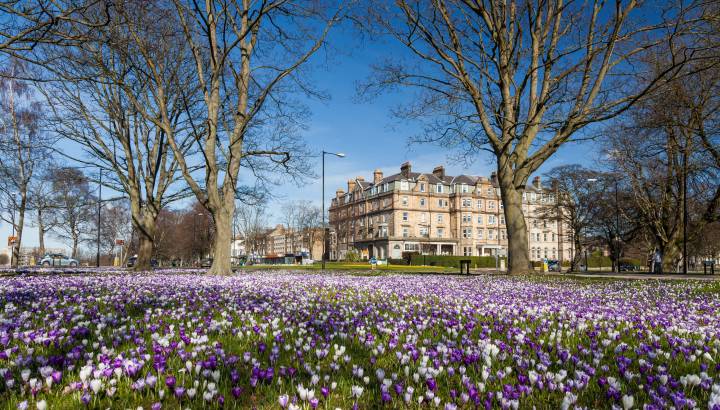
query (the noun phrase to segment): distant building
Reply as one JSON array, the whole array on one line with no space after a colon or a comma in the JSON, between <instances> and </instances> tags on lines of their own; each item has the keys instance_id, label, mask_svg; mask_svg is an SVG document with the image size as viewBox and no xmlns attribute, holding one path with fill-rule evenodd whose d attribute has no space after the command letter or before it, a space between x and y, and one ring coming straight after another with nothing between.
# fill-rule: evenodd
<instances>
[{"instance_id":1,"label":"distant building","mask_svg":"<svg viewBox=\"0 0 720 410\"><path fill-rule=\"evenodd\" d=\"M305 229L297 231L288 229L283 224L278 224L265 235L265 248L266 252L264 256L269 257L283 256L288 254L297 255L307 254L311 259L320 260L322 256L322 228L317 228Z\"/></svg>"},{"instance_id":2,"label":"distant building","mask_svg":"<svg viewBox=\"0 0 720 410\"><path fill-rule=\"evenodd\" d=\"M331 259L345 259L349 251L358 251L363 258L402 258L405 252L438 255L480 256L500 254L505 256L507 248L507 233L500 192L494 175L489 178L469 175L450 176L445 174L444 166L438 166L430 173L412 172L411 163L407 162L400 167L400 172L386 177L381 170L375 170L371 183L360 176L347 182L347 192L338 188L329 208L329 221L332 228L329 241ZM553 192L542 186L538 176L523 193L523 208L528 228L529 256L531 260L552 259L571 259L571 244L561 223L556 220L540 217L539 209L555 200Z\"/></svg>"}]
</instances>

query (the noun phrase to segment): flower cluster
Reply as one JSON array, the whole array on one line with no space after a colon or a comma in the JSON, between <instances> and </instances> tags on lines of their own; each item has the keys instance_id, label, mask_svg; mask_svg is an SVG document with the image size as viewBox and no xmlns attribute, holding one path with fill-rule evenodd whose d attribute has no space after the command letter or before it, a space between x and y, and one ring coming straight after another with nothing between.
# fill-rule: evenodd
<instances>
[{"instance_id":1,"label":"flower cluster","mask_svg":"<svg viewBox=\"0 0 720 410\"><path fill-rule=\"evenodd\" d=\"M87 276L38 276L5 278L0 284L0 399L12 408L28 409L63 408L281 408L285 409L422 408L554 408L679 409L706 408L720 410L720 296L717 286L694 281L580 281L561 278L453 277L422 275L363 276L260 271L226 277L199 275L107 273Z\"/></svg>"}]
</instances>

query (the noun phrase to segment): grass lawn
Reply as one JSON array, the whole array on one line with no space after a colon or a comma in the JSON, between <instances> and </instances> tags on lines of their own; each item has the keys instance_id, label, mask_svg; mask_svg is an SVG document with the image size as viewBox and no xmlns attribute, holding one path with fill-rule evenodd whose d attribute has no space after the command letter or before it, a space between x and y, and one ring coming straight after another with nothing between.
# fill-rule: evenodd
<instances>
[{"instance_id":1,"label":"grass lawn","mask_svg":"<svg viewBox=\"0 0 720 410\"><path fill-rule=\"evenodd\" d=\"M458 268L451 268L439 266L422 266L400 265L377 265L375 270L385 272L404 272L413 273L411 272L432 273L459 272ZM319 263L315 263L311 265L254 265L237 267L238 270L286 270L290 269L295 270L321 270L323 266ZM365 262L349 263L351 262L326 262L326 270L337 271L371 271L371 267L369 263Z\"/></svg>"},{"instance_id":2,"label":"grass lawn","mask_svg":"<svg viewBox=\"0 0 720 410\"><path fill-rule=\"evenodd\" d=\"M196 274L106 272L101 275L43 275L0 277L0 409L142 408L146 409L211 408L265 409L488 408L582 408L661 409L720 408L720 284L695 281L622 280L533 275L525 277L437 275L402 275L385 269L372 273L350 267L325 273L306 270L249 270L225 277Z\"/></svg>"}]
</instances>

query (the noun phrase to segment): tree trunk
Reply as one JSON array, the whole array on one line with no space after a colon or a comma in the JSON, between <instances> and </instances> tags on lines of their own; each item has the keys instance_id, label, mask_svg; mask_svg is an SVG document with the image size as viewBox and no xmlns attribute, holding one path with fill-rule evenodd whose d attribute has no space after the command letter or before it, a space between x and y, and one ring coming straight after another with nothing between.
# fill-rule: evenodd
<instances>
[{"instance_id":1,"label":"tree trunk","mask_svg":"<svg viewBox=\"0 0 720 410\"><path fill-rule=\"evenodd\" d=\"M137 257L134 266L134 271L144 271L152 269L152 265L151 262L154 249L154 242L156 230L157 216L147 211L145 215L138 217L133 217L134 224L139 236L139 247Z\"/></svg>"},{"instance_id":2,"label":"tree trunk","mask_svg":"<svg viewBox=\"0 0 720 410\"><path fill-rule=\"evenodd\" d=\"M19 259L20 251L22 240L24 224L25 210L25 201L23 198L21 201L20 208L18 211L18 219L16 235L17 237L17 241L13 249L14 261L16 267L19 266Z\"/></svg>"},{"instance_id":3,"label":"tree trunk","mask_svg":"<svg viewBox=\"0 0 720 410\"><path fill-rule=\"evenodd\" d=\"M215 234L213 259L213 263L208 273L214 275L227 275L232 273L231 268L231 254L230 256L232 231L231 227L232 217L235 209L235 205L234 201L224 201L218 209L212 211L213 218L215 225Z\"/></svg>"},{"instance_id":4,"label":"tree trunk","mask_svg":"<svg viewBox=\"0 0 720 410\"><path fill-rule=\"evenodd\" d=\"M139 239L138 255L134 265L134 271L144 271L151 270L152 268L151 262L154 245L153 239L144 235L141 235Z\"/></svg>"},{"instance_id":5,"label":"tree trunk","mask_svg":"<svg viewBox=\"0 0 720 410\"><path fill-rule=\"evenodd\" d=\"M77 252L79 239L78 238L76 235L74 235L72 241L72 256L70 256L74 259L77 259Z\"/></svg>"},{"instance_id":6,"label":"tree trunk","mask_svg":"<svg viewBox=\"0 0 720 410\"><path fill-rule=\"evenodd\" d=\"M45 244L44 239L45 227L43 221L43 219L42 210L38 209L37 213L38 219L38 228L39 248L39 252L41 257L44 256L45 252Z\"/></svg>"},{"instance_id":7,"label":"tree trunk","mask_svg":"<svg viewBox=\"0 0 720 410\"><path fill-rule=\"evenodd\" d=\"M571 272L577 272L578 265L582 257L582 246L580 236L579 234L574 234L574 243L575 251L574 251L571 263Z\"/></svg>"},{"instance_id":8,"label":"tree trunk","mask_svg":"<svg viewBox=\"0 0 720 410\"><path fill-rule=\"evenodd\" d=\"M503 171L502 167L498 167L498 180L501 191L501 195L504 207L504 212L506 223L508 242L508 274L516 274L529 273L529 269L530 263L528 249L528 235L527 228L522 208L522 192L517 190L513 181L513 174L512 170L507 170ZM498 222L498 230L497 235L500 235L500 226Z\"/></svg>"}]
</instances>

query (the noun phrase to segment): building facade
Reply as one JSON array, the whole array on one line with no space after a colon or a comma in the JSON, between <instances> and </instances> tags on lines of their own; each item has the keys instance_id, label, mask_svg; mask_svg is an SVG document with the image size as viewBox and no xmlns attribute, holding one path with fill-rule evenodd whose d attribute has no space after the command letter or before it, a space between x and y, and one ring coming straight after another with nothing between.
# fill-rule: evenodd
<instances>
[{"instance_id":1,"label":"building facade","mask_svg":"<svg viewBox=\"0 0 720 410\"><path fill-rule=\"evenodd\" d=\"M430 173L412 172L411 163L403 163L399 173L385 177L381 170L375 170L371 182L359 177L347 182L347 191L338 188L329 208L329 220L332 232L330 239L330 259L345 259L349 252L358 252L361 258L402 258L405 252L440 255L477 256L506 255L507 235L502 202L494 175L489 178L469 175L450 176L445 174L444 166L438 166ZM570 241L563 233L564 229L558 221L544 216L548 212L539 212L554 201L553 193L541 185L537 176L523 194L523 208L526 218L530 255L531 260L570 258Z\"/></svg>"},{"instance_id":2,"label":"building facade","mask_svg":"<svg viewBox=\"0 0 720 410\"><path fill-rule=\"evenodd\" d=\"M274 257L288 255L298 255L305 254L312 259L320 260L322 256L322 228L305 229L300 231L287 229L284 225L278 224L266 234L265 239L266 257Z\"/></svg>"}]
</instances>

